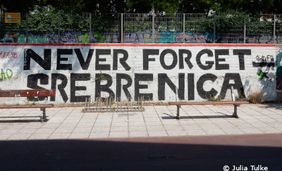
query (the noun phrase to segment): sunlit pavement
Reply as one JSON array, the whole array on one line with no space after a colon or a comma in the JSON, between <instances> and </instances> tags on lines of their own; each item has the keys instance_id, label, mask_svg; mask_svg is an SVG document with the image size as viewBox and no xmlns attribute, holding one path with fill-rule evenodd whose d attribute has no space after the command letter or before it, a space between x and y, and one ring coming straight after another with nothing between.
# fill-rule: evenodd
<instances>
[{"instance_id":1,"label":"sunlit pavement","mask_svg":"<svg viewBox=\"0 0 282 171\"><path fill-rule=\"evenodd\" d=\"M43 123L39 122L40 111L33 109L19 109L1 110L0 123L0 170L19 171L43 170L50 171L79 171L83 170L100 171L183 171L189 170L198 171L282 171L282 104L269 104L263 105L245 104L238 108L239 119L231 117L233 110L233 106L186 106L181 109L181 120L175 120L176 106L147 106L144 112L106 113L81 113L82 108L55 108L47 110L48 121Z\"/></svg>"},{"instance_id":2,"label":"sunlit pavement","mask_svg":"<svg viewBox=\"0 0 282 171\"><path fill-rule=\"evenodd\" d=\"M0 140L16 140L61 139L90 139L147 137L196 136L231 135L266 134L271 134L282 133L282 104L248 104L239 106L238 111L239 119L231 117L233 110L233 106L183 106L180 111L182 118L179 120L175 119L176 106L146 106L144 112L113 112L91 113L85 113L81 112L82 108L78 107L57 108L47 109L48 121L41 123L38 117L32 117L41 115L41 111L37 109L2 109L0 119ZM20 115L20 118L15 117Z\"/></svg>"}]
</instances>

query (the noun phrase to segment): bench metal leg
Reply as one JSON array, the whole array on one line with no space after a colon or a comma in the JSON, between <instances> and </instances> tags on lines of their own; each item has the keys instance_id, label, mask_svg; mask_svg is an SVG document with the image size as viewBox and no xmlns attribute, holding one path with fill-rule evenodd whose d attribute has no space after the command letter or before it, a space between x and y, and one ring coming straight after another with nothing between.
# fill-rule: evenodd
<instances>
[{"instance_id":1,"label":"bench metal leg","mask_svg":"<svg viewBox=\"0 0 282 171\"><path fill-rule=\"evenodd\" d=\"M182 106L178 105L177 106L177 114L176 119L180 119L180 107Z\"/></svg>"},{"instance_id":2,"label":"bench metal leg","mask_svg":"<svg viewBox=\"0 0 282 171\"><path fill-rule=\"evenodd\" d=\"M41 122L46 122L47 120L46 112L46 108L40 108L40 109L43 113L43 115L41 119Z\"/></svg>"},{"instance_id":3,"label":"bench metal leg","mask_svg":"<svg viewBox=\"0 0 282 171\"><path fill-rule=\"evenodd\" d=\"M233 107L234 105L234 110L233 117L238 118L239 118L237 112L237 107L239 106L234 104Z\"/></svg>"}]
</instances>

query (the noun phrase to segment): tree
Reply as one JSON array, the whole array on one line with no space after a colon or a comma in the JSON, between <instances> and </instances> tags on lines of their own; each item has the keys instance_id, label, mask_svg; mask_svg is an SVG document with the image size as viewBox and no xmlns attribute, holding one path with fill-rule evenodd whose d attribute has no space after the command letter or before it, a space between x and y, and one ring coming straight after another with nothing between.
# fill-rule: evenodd
<instances>
[{"instance_id":1,"label":"tree","mask_svg":"<svg viewBox=\"0 0 282 171\"><path fill-rule=\"evenodd\" d=\"M175 13L177 12L180 5L182 1L180 0L177 1L173 0L135 0L129 0L127 1L127 5L128 7L130 12L145 13L149 13L153 8L155 12Z\"/></svg>"}]
</instances>

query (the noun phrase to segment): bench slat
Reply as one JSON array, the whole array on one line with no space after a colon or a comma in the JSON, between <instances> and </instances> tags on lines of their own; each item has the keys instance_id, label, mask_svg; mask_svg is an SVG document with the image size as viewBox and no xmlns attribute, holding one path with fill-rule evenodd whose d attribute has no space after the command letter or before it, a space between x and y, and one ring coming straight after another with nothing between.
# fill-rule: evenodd
<instances>
[{"instance_id":1,"label":"bench slat","mask_svg":"<svg viewBox=\"0 0 282 171\"><path fill-rule=\"evenodd\" d=\"M205 101L203 102L168 102L168 105L233 105L248 104L248 102L246 101Z\"/></svg>"},{"instance_id":2,"label":"bench slat","mask_svg":"<svg viewBox=\"0 0 282 171\"><path fill-rule=\"evenodd\" d=\"M35 89L25 89L21 90L0 90L0 97L35 97L33 96L40 97L44 97L48 96L53 97L55 96L55 90L38 89L37 90Z\"/></svg>"},{"instance_id":3,"label":"bench slat","mask_svg":"<svg viewBox=\"0 0 282 171\"><path fill-rule=\"evenodd\" d=\"M54 107L54 104L28 104L20 105L6 104L8 105L4 104L6 105L0 105L0 109L4 109L17 108L50 108Z\"/></svg>"}]
</instances>

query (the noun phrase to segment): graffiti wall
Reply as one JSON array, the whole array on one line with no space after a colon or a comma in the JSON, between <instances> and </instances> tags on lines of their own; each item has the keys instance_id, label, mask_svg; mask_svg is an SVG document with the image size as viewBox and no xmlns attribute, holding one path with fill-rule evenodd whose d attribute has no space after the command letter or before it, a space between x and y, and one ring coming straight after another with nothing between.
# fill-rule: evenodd
<instances>
[{"instance_id":1,"label":"graffiti wall","mask_svg":"<svg viewBox=\"0 0 282 171\"><path fill-rule=\"evenodd\" d=\"M13 89L24 89L28 88L35 89L39 88L52 89L56 89L56 97L51 97L51 101L57 103L83 102L90 97L94 99L97 97L111 97L117 100L136 100L143 98L147 100L160 101L166 101L185 100L198 101L209 100L213 98L227 99L231 98L231 89L232 87L237 98L248 98L251 94L259 91L263 92L264 100L275 100L276 96L276 80L278 80L277 87L282 90L279 79L275 76L281 74L275 67L276 63L276 56L279 52L279 48L271 45L241 45L217 44L121 44L49 45L8 45L2 44L0 48L0 88L4 90ZM4 101L0 99L1 103L9 102L9 99Z\"/></svg>"}]
</instances>

